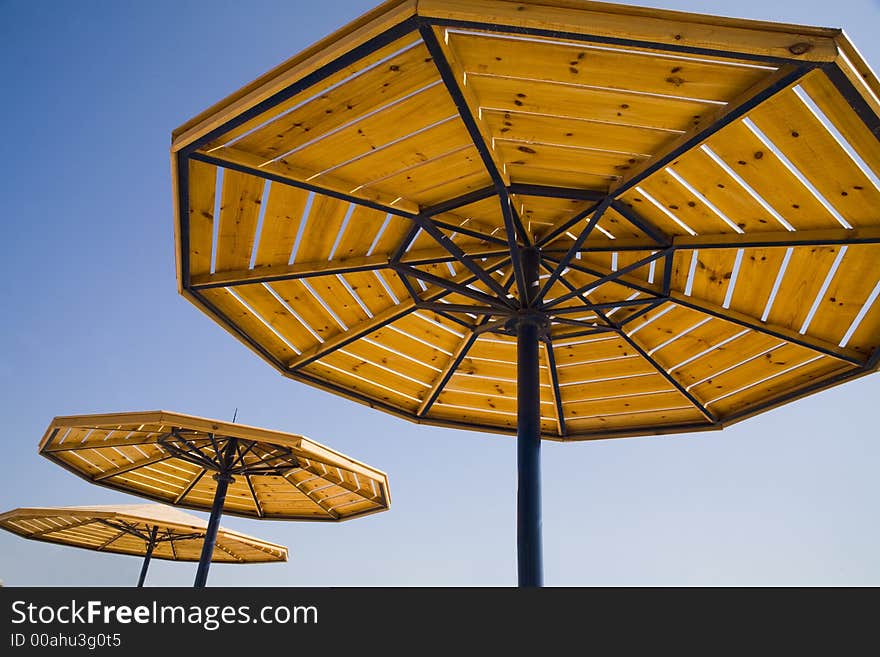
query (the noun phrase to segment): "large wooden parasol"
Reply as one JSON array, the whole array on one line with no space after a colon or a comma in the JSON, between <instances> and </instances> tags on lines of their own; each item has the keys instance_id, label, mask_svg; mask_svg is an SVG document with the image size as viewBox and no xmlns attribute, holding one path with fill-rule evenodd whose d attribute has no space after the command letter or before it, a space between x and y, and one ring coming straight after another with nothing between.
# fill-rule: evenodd
<instances>
[{"instance_id":1,"label":"large wooden parasol","mask_svg":"<svg viewBox=\"0 0 880 657\"><path fill-rule=\"evenodd\" d=\"M539 439L578 440L718 429L814 392L876 371L880 357L880 179L880 83L841 31L568 0L414 0L388 2L239 90L174 132L172 150L179 291L284 375L420 423L518 434L520 582L540 584Z\"/></svg>"},{"instance_id":2,"label":"large wooden parasol","mask_svg":"<svg viewBox=\"0 0 880 657\"><path fill-rule=\"evenodd\" d=\"M195 585L204 586L222 513L248 517L281 520L342 521L386 510L391 506L386 474L301 436L163 411L55 417L38 447L41 454L91 482L177 506L211 512Z\"/></svg>"},{"instance_id":3,"label":"large wooden parasol","mask_svg":"<svg viewBox=\"0 0 880 657\"><path fill-rule=\"evenodd\" d=\"M78 507L37 507L19 508L0 514L0 527L25 538L99 551L145 557L136 586L143 586L151 558L179 561L198 561L208 525L204 520L165 505L151 504L121 505ZM287 561L288 551L286 547L220 527L217 534L211 561L222 563L262 563Z\"/></svg>"}]
</instances>

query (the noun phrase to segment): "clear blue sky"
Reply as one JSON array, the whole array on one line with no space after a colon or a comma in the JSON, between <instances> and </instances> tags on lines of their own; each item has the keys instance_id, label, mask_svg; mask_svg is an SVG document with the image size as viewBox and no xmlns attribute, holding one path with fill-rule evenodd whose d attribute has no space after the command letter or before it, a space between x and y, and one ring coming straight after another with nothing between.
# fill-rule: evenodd
<instances>
[{"instance_id":1,"label":"clear blue sky","mask_svg":"<svg viewBox=\"0 0 880 657\"><path fill-rule=\"evenodd\" d=\"M292 559L287 565L213 566L209 585L512 585L515 581L515 443L509 438L418 426L283 378L175 292L169 154L170 130L240 86L371 7L374 0L307 2L298 0L101 2L0 1L0 75L4 90L2 106L3 298L0 416L4 432L0 511L20 506L131 503L139 500L88 484L36 455L37 441L54 415L162 408L228 420L237 406L241 422L301 433L390 472L392 511L339 525L266 522L227 517L226 526L289 545ZM715 433L544 446L544 537L547 585L773 585L880 584L880 528L878 522L880 444L876 420L880 375L853 382ZM0 577L9 585L131 585L138 575L138 560L31 542L0 531ZM651 6L845 28L872 65L880 68L879 0L808 1L643 0ZM152 566L147 585L191 585L195 566L157 561Z\"/></svg>"}]
</instances>

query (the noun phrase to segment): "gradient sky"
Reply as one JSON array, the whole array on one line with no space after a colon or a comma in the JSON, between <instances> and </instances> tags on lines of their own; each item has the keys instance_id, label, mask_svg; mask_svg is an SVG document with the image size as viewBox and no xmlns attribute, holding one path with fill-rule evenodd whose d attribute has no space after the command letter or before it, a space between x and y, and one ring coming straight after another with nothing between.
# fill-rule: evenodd
<instances>
[{"instance_id":1,"label":"gradient sky","mask_svg":"<svg viewBox=\"0 0 880 657\"><path fill-rule=\"evenodd\" d=\"M390 473L392 511L341 524L287 523L225 518L225 526L289 545L292 560L284 565L212 566L209 584L218 585L514 585L515 581L515 442L506 437L419 426L284 378L176 293L169 153L171 129L374 5L373 0L306 2L299 0L100 2L0 1L0 75L5 91L1 110L4 250L0 264L7 311L0 325L0 415L4 428L0 511L22 506L136 503L138 499L89 484L36 455L37 442L54 415L159 409L231 420L235 407L242 423L301 433ZM545 443L543 452L545 582L551 585L880 585L880 529L877 522L880 450L876 420L880 375L837 387L715 433L564 444ZM0 578L8 585L133 585L140 560L28 541L0 531ZM643 5L760 19L843 27L873 66L880 67L880 1L641 0ZM153 561L147 585L191 585L195 565Z\"/></svg>"}]
</instances>

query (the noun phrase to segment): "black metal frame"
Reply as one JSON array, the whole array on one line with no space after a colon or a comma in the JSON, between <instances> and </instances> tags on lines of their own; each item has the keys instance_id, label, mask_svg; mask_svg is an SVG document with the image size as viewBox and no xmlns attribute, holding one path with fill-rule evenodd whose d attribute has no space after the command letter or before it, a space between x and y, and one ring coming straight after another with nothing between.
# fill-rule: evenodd
<instances>
[{"instance_id":1,"label":"black metal frame","mask_svg":"<svg viewBox=\"0 0 880 657\"><path fill-rule=\"evenodd\" d=\"M201 471L178 497L178 501L182 500L208 471L214 472L213 477L217 484L194 584L194 588L204 588L206 582L229 484L234 482L237 476L244 477L252 496L259 517L263 517L263 511L255 492L251 476L284 476L291 471L302 467L289 447L275 445L275 454L257 453L258 442L242 438L173 428L170 432L159 437L156 444L175 457L201 467Z\"/></svg>"},{"instance_id":2,"label":"black metal frame","mask_svg":"<svg viewBox=\"0 0 880 657\"><path fill-rule=\"evenodd\" d=\"M186 146L177 154L183 288L254 350L288 376L419 422L430 422L427 413L480 334L498 332L517 336L519 363L518 403L520 584L540 586L540 402L537 376L539 341L546 343L548 363L554 372L553 341L605 332L616 332L647 360L706 417L706 423L663 427L655 433L721 428L723 424L626 333L623 326L670 299L674 242L618 199L622 194L716 132L820 66L873 134L880 139L880 121L837 65L676 44L648 43L634 39L593 36L564 31L500 25L478 21L427 19L413 16L352 50ZM387 265L400 276L417 309L430 310L470 330L413 418L390 404L319 379L302 369L330 351L322 347L291 365L282 363L197 292L211 283L191 286L188 262L188 157L411 219L414 225ZM673 53L732 58L780 66L775 78L742 103L723 112L707 127L684 135L669 152L650 161L607 194L574 189L505 182L434 31L435 26L629 47L646 47ZM491 186L414 213L349 194L258 170L198 152L202 146L359 59L416 30L427 48L492 181ZM609 206L654 242L651 255L615 273L600 272L576 260L591 230ZM512 203L512 195L546 196L587 201L594 204L532 241ZM507 240L442 222L437 215L492 196L499 196ZM472 276L456 282L420 269L428 263L402 261L407 248L422 229L450 253L450 259L435 262L459 262ZM512 274L504 287L492 274L503 264L485 268L459 248L443 231L455 231L507 248ZM648 296L612 304L591 302L586 294L599 285L613 281ZM661 286L624 279L627 273L660 258L665 259ZM552 241L590 216L587 227L564 252L552 248ZM840 381L866 373L880 362L880 348L854 371L837 377ZM562 276L567 267L597 278L586 286L576 287ZM614 322L603 311L610 307L643 306L619 322ZM567 436L560 400L558 379L552 378L560 438ZM369 324L369 333L384 327L412 310L389 313L381 322ZM544 299L558 279L570 292L545 303ZM600 319L596 323L571 319L566 314L590 310ZM473 301L475 305L439 303L444 296L455 293ZM440 290L420 295L411 279L419 279ZM333 343L332 349L340 348L365 334L366 328ZM540 288L537 268L548 270L550 280ZM582 302L576 309L556 307L570 299ZM600 430L583 436L602 437L620 433ZM575 328L550 334L553 323ZM466 423L444 422L451 427L478 428ZM509 296L510 282L516 281L517 296ZM191 486L208 470L207 465ZM269 276L264 281L284 279Z\"/></svg>"}]
</instances>

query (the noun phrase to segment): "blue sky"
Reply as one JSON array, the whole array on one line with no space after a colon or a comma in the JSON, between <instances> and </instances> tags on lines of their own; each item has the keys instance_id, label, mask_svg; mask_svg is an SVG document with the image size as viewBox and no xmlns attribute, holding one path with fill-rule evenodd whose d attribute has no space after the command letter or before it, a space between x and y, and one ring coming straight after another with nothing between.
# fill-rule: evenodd
<instances>
[{"instance_id":1,"label":"blue sky","mask_svg":"<svg viewBox=\"0 0 880 657\"><path fill-rule=\"evenodd\" d=\"M224 525L290 546L291 561L285 565L213 566L209 585L512 585L515 581L515 443L509 438L415 425L283 378L175 292L169 150L171 129L372 6L372 0L336 2L268 1L37 2L0 0L0 71L5 89L2 110L4 233L2 276L6 313L0 327L0 412L5 436L0 511L20 506L132 503L140 500L88 484L36 455L37 441L54 415L161 408L230 420L236 406L240 422L304 434L390 473L392 511L339 525L265 522L226 517ZM549 585L880 585L880 530L875 519L880 490L876 405L880 395L880 375L827 391L716 433L543 446L545 582ZM131 585L138 575L139 560L25 541L3 531L0 535L0 578L10 585ZM643 0L643 5L844 28L874 68L880 67L880 4L877 0L803 1ZM191 585L195 565L154 561L147 585Z\"/></svg>"}]
</instances>

